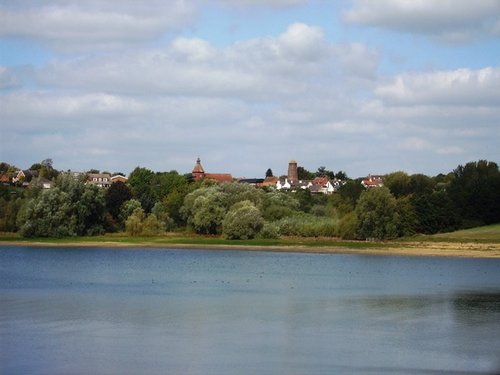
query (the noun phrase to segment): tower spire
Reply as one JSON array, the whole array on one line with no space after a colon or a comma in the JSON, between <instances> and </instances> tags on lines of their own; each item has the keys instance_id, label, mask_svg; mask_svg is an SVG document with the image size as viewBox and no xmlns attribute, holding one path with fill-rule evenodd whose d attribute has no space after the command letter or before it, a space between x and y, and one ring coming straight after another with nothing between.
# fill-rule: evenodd
<instances>
[{"instance_id":1,"label":"tower spire","mask_svg":"<svg viewBox=\"0 0 500 375\"><path fill-rule=\"evenodd\" d=\"M192 172L193 179L196 181L203 179L205 176L205 172L201 164L201 161L199 157L198 157L195 165Z\"/></svg>"}]
</instances>

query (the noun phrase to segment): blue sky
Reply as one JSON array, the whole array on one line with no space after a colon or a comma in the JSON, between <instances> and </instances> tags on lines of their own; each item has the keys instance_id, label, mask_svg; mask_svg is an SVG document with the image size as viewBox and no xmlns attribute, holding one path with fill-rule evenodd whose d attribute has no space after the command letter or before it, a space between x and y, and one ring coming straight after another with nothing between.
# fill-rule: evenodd
<instances>
[{"instance_id":1,"label":"blue sky","mask_svg":"<svg viewBox=\"0 0 500 375\"><path fill-rule=\"evenodd\" d=\"M96 169L128 173L138 165L161 171L176 169L181 173L190 172L198 156L208 172L227 172L239 177L261 177L269 167L277 174L285 173L290 158L311 171L323 165L334 171L343 170L351 177L402 170L433 175L450 170L468 161L482 159L500 162L500 0L457 1L359 0L331 2L318 0L194 0L174 1L50 0L17 2L0 0L0 160L25 168L48 157L53 159L55 168L79 170Z\"/></svg>"}]
</instances>

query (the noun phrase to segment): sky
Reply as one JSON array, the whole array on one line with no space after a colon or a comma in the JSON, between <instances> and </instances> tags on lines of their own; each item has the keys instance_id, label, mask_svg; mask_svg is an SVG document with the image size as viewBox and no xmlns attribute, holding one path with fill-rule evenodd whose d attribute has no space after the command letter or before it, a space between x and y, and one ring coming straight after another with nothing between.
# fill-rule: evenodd
<instances>
[{"instance_id":1,"label":"sky","mask_svg":"<svg viewBox=\"0 0 500 375\"><path fill-rule=\"evenodd\" d=\"M190 172L199 156L207 173L230 173L235 177L263 177L268 167L277 175L286 174L290 159L312 172L323 166L332 171L343 171L353 178L396 171L433 175L450 172L459 165L483 159L500 163L500 0L336 0L143 0L0 0L0 160L24 169L49 157L56 169L80 171L95 169L128 174L138 165L156 171Z\"/></svg>"}]
</instances>

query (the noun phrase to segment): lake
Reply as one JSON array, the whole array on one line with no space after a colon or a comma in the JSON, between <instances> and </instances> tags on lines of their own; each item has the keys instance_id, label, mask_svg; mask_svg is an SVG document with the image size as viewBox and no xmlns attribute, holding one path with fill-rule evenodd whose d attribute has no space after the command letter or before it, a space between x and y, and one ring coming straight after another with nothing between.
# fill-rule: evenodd
<instances>
[{"instance_id":1,"label":"lake","mask_svg":"<svg viewBox=\"0 0 500 375\"><path fill-rule=\"evenodd\" d=\"M73 248L37 248L1 246L0 251L0 374L177 374L181 375L270 374L492 374L500 370L500 259L400 257L201 250Z\"/></svg>"}]
</instances>

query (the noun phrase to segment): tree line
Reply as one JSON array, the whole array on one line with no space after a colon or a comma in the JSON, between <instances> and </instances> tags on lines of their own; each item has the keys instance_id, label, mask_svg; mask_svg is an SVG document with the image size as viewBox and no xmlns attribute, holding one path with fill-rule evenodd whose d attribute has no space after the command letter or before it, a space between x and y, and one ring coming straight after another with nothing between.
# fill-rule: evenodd
<instances>
[{"instance_id":1,"label":"tree line","mask_svg":"<svg viewBox=\"0 0 500 375\"><path fill-rule=\"evenodd\" d=\"M0 186L0 231L17 232L26 237L49 237L82 236L124 231L134 236L153 236L169 231L187 230L206 235L222 235L229 239L276 238L281 236L338 237L345 239L389 239L421 233L430 234L500 222L500 170L495 162L482 160L461 165L449 173L431 177L421 174L410 175L400 171L383 176L384 187L364 189L359 180L348 179L344 172L337 174L346 179L346 183L334 195L313 194L306 190L291 192L278 191L273 188L259 188L238 182L219 184L209 180L193 181L189 175L180 175L177 171L155 172L143 167L136 167L129 176L128 183L115 182L106 190L86 183L85 175L77 178L67 173L56 173L46 160L38 165L54 182L54 188L44 189L34 181L27 190L4 185ZM301 168L302 175L335 175L321 166L315 174ZM13 169L7 163L0 163L0 174Z\"/></svg>"}]
</instances>

